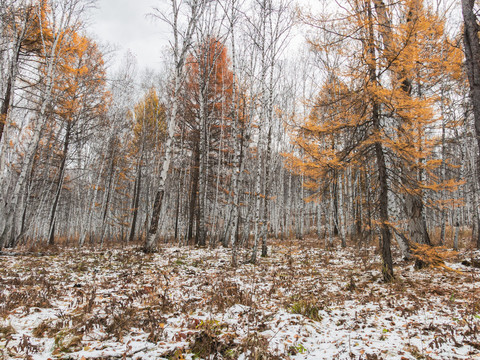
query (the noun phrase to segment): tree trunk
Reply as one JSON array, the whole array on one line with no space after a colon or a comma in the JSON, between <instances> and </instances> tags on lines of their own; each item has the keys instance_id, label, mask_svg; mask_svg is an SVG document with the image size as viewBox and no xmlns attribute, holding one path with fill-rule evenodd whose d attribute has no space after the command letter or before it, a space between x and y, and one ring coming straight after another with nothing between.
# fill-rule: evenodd
<instances>
[{"instance_id":1,"label":"tree trunk","mask_svg":"<svg viewBox=\"0 0 480 360\"><path fill-rule=\"evenodd\" d=\"M262 245L261 256L266 257L268 252L267 243L268 232L269 214L269 205L270 189L271 183L270 185L271 147L272 127L271 123L273 120L271 117L269 120L269 125L267 141L267 148L265 156L264 164L264 168L265 194L263 205L262 224L261 233ZM273 118L273 113L269 115Z\"/></svg>"},{"instance_id":2,"label":"tree trunk","mask_svg":"<svg viewBox=\"0 0 480 360\"><path fill-rule=\"evenodd\" d=\"M174 238L176 242L178 239L179 216L180 212L180 208L181 190L183 188L182 175L182 171L179 171L179 181L177 191L176 204L175 213L175 217Z\"/></svg>"},{"instance_id":3,"label":"tree trunk","mask_svg":"<svg viewBox=\"0 0 480 360\"><path fill-rule=\"evenodd\" d=\"M470 95L473 109L475 133L477 142L477 176L476 180L480 189L480 114L480 48L479 35L480 27L477 21L477 17L473 9L475 2L474 0L462 0L462 10L464 22L464 38L463 36L465 54L466 62L465 60L466 70L470 87ZM480 229L478 232L477 246L480 250Z\"/></svg>"},{"instance_id":4,"label":"tree trunk","mask_svg":"<svg viewBox=\"0 0 480 360\"><path fill-rule=\"evenodd\" d=\"M206 203L208 160L207 137L208 125L206 103L207 99L204 92L208 89L208 84L202 84L200 91L199 108L200 106L199 125L200 138L199 147L199 155L200 159L199 163L198 210L198 225L199 225L197 233L198 237L198 246L206 246ZM206 81L203 78L199 81Z\"/></svg>"},{"instance_id":5,"label":"tree trunk","mask_svg":"<svg viewBox=\"0 0 480 360\"><path fill-rule=\"evenodd\" d=\"M168 138L165 144L165 157L162 165L162 169L159 181L159 183L155 198L150 225L146 238L144 247L144 251L148 253L153 252L157 249L155 244L163 198L164 198L166 178L169 170L172 156L173 143L175 132L176 121L178 105L178 101L175 95L169 119L168 132ZM176 75L175 94L178 94L180 89L180 74Z\"/></svg>"},{"instance_id":6,"label":"tree trunk","mask_svg":"<svg viewBox=\"0 0 480 360\"><path fill-rule=\"evenodd\" d=\"M110 163L110 167L108 175L108 185L106 189L106 193L104 197L103 211L101 227L100 236L100 245L102 248L104 241L107 224L107 217L109 206L113 184L112 186L115 171L114 170L114 163L115 165L113 150L113 144L112 146L112 150L110 155L111 159Z\"/></svg>"},{"instance_id":7,"label":"tree trunk","mask_svg":"<svg viewBox=\"0 0 480 360\"><path fill-rule=\"evenodd\" d=\"M205 3L201 0L193 0L189 3L190 11L187 27L184 34L180 34L178 26L178 18L180 7L176 0L172 0L173 20L167 20L173 26L174 42L173 48L175 65L174 80L174 90L172 96L172 106L169 114L168 125L168 137L165 146L165 157L163 163L151 218L150 225L146 238L144 248L144 252L154 252L156 248L155 242L158 225L165 189L165 185L172 157L173 145L179 101L179 96L183 79L184 72L183 70L186 57L191 45L191 40L199 17L203 11ZM182 36L182 45L178 44Z\"/></svg>"},{"instance_id":8,"label":"tree trunk","mask_svg":"<svg viewBox=\"0 0 480 360\"><path fill-rule=\"evenodd\" d=\"M8 116L12 101L14 91L15 87L15 81L17 76L18 70L18 64L20 57L20 53L22 44L22 40L25 35L27 27L28 15L23 25L21 34L19 34L15 45L15 53L11 63L9 69L7 84L3 101L2 105L0 109L0 142L1 142Z\"/></svg>"},{"instance_id":9,"label":"tree trunk","mask_svg":"<svg viewBox=\"0 0 480 360\"><path fill-rule=\"evenodd\" d=\"M342 180L343 182L342 176L339 175L337 178L337 183L338 185L337 190L337 194L339 199L340 205L340 210L338 214L338 207L337 210L337 214L338 218L337 218L339 222L338 227L341 238L341 244L342 248L346 248L347 245L346 240L346 230L347 232L346 225L345 214L343 202L344 202L343 191L343 185Z\"/></svg>"},{"instance_id":10,"label":"tree trunk","mask_svg":"<svg viewBox=\"0 0 480 360\"><path fill-rule=\"evenodd\" d=\"M137 176L135 182L134 188L133 211L133 216L128 241L131 242L133 241L135 236L136 226L138 214L139 204L141 185L141 180L142 172L141 168L142 156L137 167Z\"/></svg>"},{"instance_id":11,"label":"tree trunk","mask_svg":"<svg viewBox=\"0 0 480 360\"><path fill-rule=\"evenodd\" d=\"M385 282L390 282L394 279L393 262L391 252L391 234L388 223L389 219L388 208L388 179L387 170L383 147L379 140L374 145L375 149L376 161L380 191L379 196L380 233L380 242L382 261L382 274ZM373 23L372 9L369 2L368 6L369 28L369 35L368 54L370 58L369 65L370 80L372 84L377 84L376 63ZM379 106L374 98L371 99L372 111L372 120L374 128L377 133L381 132L380 115L380 111Z\"/></svg>"},{"instance_id":12,"label":"tree trunk","mask_svg":"<svg viewBox=\"0 0 480 360\"><path fill-rule=\"evenodd\" d=\"M65 137L62 158L59 171L59 175L57 181L57 187L54 200L51 211L50 216L48 243L51 246L53 246L55 242L54 238L55 228L55 220L56 212L63 185L65 170L66 161L68 153L69 146L72 126L71 121L68 121L67 124Z\"/></svg>"},{"instance_id":13,"label":"tree trunk","mask_svg":"<svg viewBox=\"0 0 480 360\"><path fill-rule=\"evenodd\" d=\"M233 136L234 145L233 162L233 175L232 184L233 198L230 216L232 222L232 227L230 235L230 241L232 245L232 266L237 266L237 257L238 235L240 211L240 189L239 185L242 172L243 133L239 131L242 125L239 120L237 108L237 98L236 79L237 75L236 62L236 58L235 25L237 13L236 5L236 1L232 0L231 6L230 29L231 42L232 60L232 104Z\"/></svg>"},{"instance_id":14,"label":"tree trunk","mask_svg":"<svg viewBox=\"0 0 480 360\"><path fill-rule=\"evenodd\" d=\"M197 204L198 187L199 173L199 166L200 158L198 149L194 149L194 157L193 174L191 174L190 198L189 205L189 221L187 235L187 241L193 240L193 228L196 217L197 218L196 214Z\"/></svg>"},{"instance_id":15,"label":"tree trunk","mask_svg":"<svg viewBox=\"0 0 480 360\"><path fill-rule=\"evenodd\" d=\"M12 84L13 80L11 76L10 76L7 83L7 87L5 93L4 102L3 100L2 106L0 110L0 142L1 142L6 122L7 121L8 111L10 107L10 102L12 91Z\"/></svg>"}]
</instances>

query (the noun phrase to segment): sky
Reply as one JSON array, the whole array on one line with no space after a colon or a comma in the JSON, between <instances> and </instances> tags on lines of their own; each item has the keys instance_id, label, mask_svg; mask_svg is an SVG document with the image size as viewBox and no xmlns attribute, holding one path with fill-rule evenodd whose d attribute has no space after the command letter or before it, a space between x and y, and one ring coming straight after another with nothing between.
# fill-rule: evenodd
<instances>
[{"instance_id":1,"label":"sky","mask_svg":"<svg viewBox=\"0 0 480 360\"><path fill-rule=\"evenodd\" d=\"M162 53L168 45L168 40L169 34L168 27L160 21L152 19L148 14L153 12L153 7L161 4L160 0L98 0L96 9L92 10L91 15L89 30L98 40L101 44L107 42L113 45L118 49L115 53L113 66L118 65L118 60L122 58L124 53L128 50L135 54L140 68L148 67L154 69L159 68L162 60Z\"/></svg>"},{"instance_id":2,"label":"sky","mask_svg":"<svg viewBox=\"0 0 480 360\"><path fill-rule=\"evenodd\" d=\"M171 29L167 24L148 15L154 12L154 7L161 7L168 10L168 3L164 0L97 0L97 8L92 10L88 30L99 43L108 43L115 46L118 50L114 53L112 68L114 69L119 65L124 53L129 50L136 56L138 63L138 70L145 68L160 69L166 51L169 47L168 41L171 37ZM296 0L300 4L310 6L321 4L316 0ZM297 33L297 39L290 43L303 43L303 36L299 37Z\"/></svg>"}]
</instances>

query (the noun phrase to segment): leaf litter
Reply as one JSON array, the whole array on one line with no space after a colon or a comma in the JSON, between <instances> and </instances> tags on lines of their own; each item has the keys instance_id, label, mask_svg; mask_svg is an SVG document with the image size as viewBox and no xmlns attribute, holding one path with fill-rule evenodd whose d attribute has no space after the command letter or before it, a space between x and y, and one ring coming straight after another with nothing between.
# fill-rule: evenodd
<instances>
[{"instance_id":1,"label":"leaf litter","mask_svg":"<svg viewBox=\"0 0 480 360\"><path fill-rule=\"evenodd\" d=\"M415 271L413 262L405 262L398 257L395 265L396 279L392 284L382 284L379 261L374 248L324 250L316 239L309 240L272 244L269 257L260 259L256 265L245 263L233 269L230 265L231 250L222 248L206 249L166 246L157 253L147 255L132 247L99 251L71 249L51 254L34 255L0 256L0 358L55 359L392 359L480 359L480 270L460 264L460 258L480 254L460 254L447 265L456 271L428 268Z\"/></svg>"}]
</instances>

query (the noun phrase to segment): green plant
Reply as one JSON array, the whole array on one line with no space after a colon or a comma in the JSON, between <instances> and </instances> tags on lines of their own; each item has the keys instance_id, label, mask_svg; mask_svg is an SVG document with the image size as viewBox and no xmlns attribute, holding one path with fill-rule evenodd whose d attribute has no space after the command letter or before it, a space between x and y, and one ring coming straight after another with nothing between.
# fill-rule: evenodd
<instances>
[{"instance_id":1,"label":"green plant","mask_svg":"<svg viewBox=\"0 0 480 360\"><path fill-rule=\"evenodd\" d=\"M288 350L288 355L289 355L293 356L298 354L302 354L306 353L307 350L306 349L303 345L304 344L298 344L296 345L291 345Z\"/></svg>"},{"instance_id":2,"label":"green plant","mask_svg":"<svg viewBox=\"0 0 480 360\"><path fill-rule=\"evenodd\" d=\"M290 312L294 314L300 314L305 316L312 320L317 321L321 321L323 318L319 313L320 310L318 306L310 300L300 300L294 303L293 303L289 309Z\"/></svg>"}]
</instances>

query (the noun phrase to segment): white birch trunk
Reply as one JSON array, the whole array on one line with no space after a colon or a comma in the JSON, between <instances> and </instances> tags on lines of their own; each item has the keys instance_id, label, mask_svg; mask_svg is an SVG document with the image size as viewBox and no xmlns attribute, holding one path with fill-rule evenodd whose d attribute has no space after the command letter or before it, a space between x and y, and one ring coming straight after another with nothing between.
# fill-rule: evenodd
<instances>
[{"instance_id":1,"label":"white birch trunk","mask_svg":"<svg viewBox=\"0 0 480 360\"><path fill-rule=\"evenodd\" d=\"M340 174L338 177L338 190L339 206L338 204L339 210L338 208L339 214L339 223L337 227L338 227L340 233L341 239L341 246L346 249L346 232L345 213L344 209L345 209L344 203L343 192L343 178Z\"/></svg>"},{"instance_id":2,"label":"white birch trunk","mask_svg":"<svg viewBox=\"0 0 480 360\"><path fill-rule=\"evenodd\" d=\"M173 143L178 109L179 95L184 76L184 66L187 55L191 45L192 38L199 16L202 14L204 6L204 0L192 0L190 7L191 12L189 15L188 24L184 34L180 34L178 26L178 19L180 7L176 0L171 0L173 12L173 21L166 18L160 12L159 17L171 25L173 29L174 39L173 49L175 66L174 79L174 91L172 97L172 103L168 119L168 137L165 146L165 155L160 176L159 183L156 193L155 201L149 229L146 238L144 249L147 252L152 252L156 248L155 243L160 213L161 208L165 191L165 185L172 157ZM179 36L183 38L181 48L179 42Z\"/></svg>"}]
</instances>

